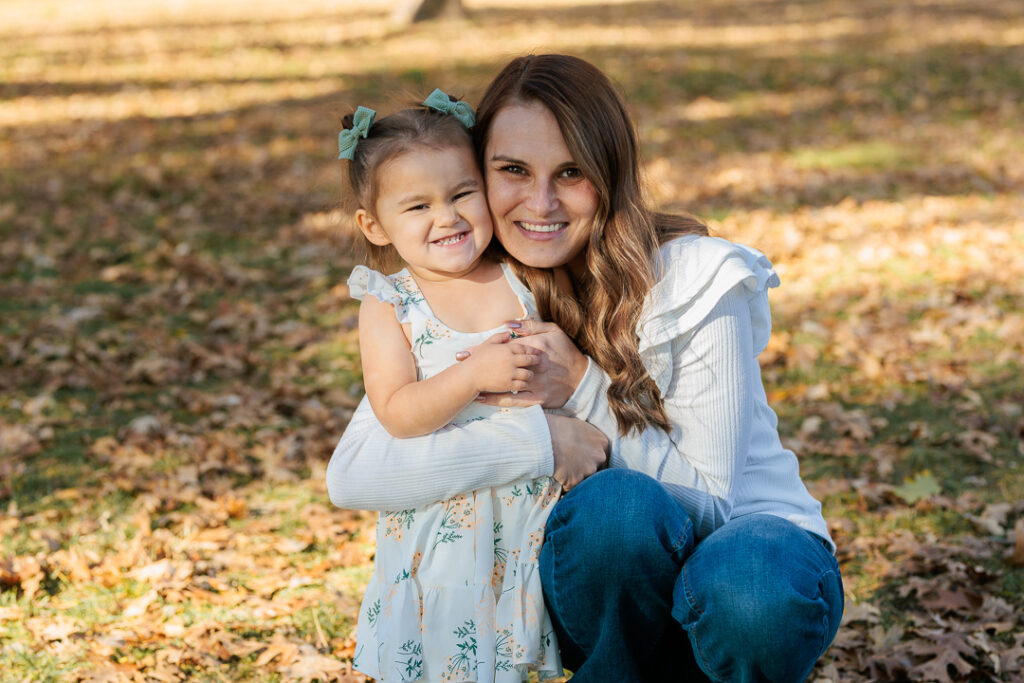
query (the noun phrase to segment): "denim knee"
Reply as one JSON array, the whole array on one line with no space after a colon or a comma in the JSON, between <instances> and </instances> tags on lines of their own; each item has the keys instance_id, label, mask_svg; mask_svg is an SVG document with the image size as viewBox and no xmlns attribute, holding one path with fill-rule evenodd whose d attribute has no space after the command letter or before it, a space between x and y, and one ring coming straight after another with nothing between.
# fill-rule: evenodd
<instances>
[{"instance_id":1,"label":"denim knee","mask_svg":"<svg viewBox=\"0 0 1024 683\"><path fill-rule=\"evenodd\" d=\"M736 681L802 681L833 639L842 614L842 585L837 563L821 540L780 517L762 515L733 520L701 542L685 565L675 586L673 615L688 632L701 668L714 679Z\"/></svg>"}]
</instances>

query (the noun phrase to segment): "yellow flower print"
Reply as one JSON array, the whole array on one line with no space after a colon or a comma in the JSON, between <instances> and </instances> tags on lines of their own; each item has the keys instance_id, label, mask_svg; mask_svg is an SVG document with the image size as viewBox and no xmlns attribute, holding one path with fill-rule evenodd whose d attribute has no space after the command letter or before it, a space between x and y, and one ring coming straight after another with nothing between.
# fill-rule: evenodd
<instances>
[{"instance_id":1,"label":"yellow flower print","mask_svg":"<svg viewBox=\"0 0 1024 683\"><path fill-rule=\"evenodd\" d=\"M528 538L527 555L528 561L535 563L539 561L539 554L543 543L544 535L543 528L539 528L529 534Z\"/></svg>"},{"instance_id":2,"label":"yellow flower print","mask_svg":"<svg viewBox=\"0 0 1024 683\"><path fill-rule=\"evenodd\" d=\"M476 525L474 499L467 495L460 495L444 501L444 514L435 537L434 547L440 544L451 543L464 537L460 531L474 529Z\"/></svg>"}]
</instances>

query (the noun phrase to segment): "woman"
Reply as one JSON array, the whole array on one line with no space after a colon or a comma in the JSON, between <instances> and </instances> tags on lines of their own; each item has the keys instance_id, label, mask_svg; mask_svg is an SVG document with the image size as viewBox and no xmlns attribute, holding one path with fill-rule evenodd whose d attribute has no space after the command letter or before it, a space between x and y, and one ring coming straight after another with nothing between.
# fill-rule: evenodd
<instances>
[{"instance_id":1,"label":"woman","mask_svg":"<svg viewBox=\"0 0 1024 683\"><path fill-rule=\"evenodd\" d=\"M327 470L331 500L344 507L386 509L414 497L428 501L529 476L552 474L569 490L550 516L540 560L545 599L557 630L564 661L580 681L660 681L664 680L803 681L834 636L842 613L842 583L820 507L800 481L795 455L780 446L776 417L767 404L756 358L771 333L766 291L778 280L761 253L710 237L696 221L652 213L643 201L636 136L620 98L603 73L582 60L558 54L515 59L492 81L478 109L474 136L498 239L533 292L548 323L524 324L517 330L547 358L529 391L489 400L521 404L536 401L569 415L546 415L536 407L475 433L471 425L404 442L388 438L364 403L356 413ZM424 448L451 454L448 462L418 462ZM609 469L589 477L602 464L604 440L609 441Z\"/></svg>"}]
</instances>

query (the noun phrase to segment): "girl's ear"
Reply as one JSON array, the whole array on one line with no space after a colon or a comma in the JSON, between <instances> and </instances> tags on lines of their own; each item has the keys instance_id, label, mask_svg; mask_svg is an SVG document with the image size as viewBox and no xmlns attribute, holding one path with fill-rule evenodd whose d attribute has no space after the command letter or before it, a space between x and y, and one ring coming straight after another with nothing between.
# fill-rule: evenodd
<instances>
[{"instance_id":1,"label":"girl's ear","mask_svg":"<svg viewBox=\"0 0 1024 683\"><path fill-rule=\"evenodd\" d=\"M385 246L391 244L391 240L387 236L378 222L369 212L361 208L355 212L354 217L356 223L360 230L371 243L378 246Z\"/></svg>"}]
</instances>

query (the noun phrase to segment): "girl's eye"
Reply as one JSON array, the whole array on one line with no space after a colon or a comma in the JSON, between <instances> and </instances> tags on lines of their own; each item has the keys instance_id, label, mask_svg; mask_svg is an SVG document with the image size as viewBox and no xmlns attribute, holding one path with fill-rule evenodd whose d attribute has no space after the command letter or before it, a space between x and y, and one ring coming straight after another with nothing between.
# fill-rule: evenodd
<instances>
[{"instance_id":1,"label":"girl's eye","mask_svg":"<svg viewBox=\"0 0 1024 683\"><path fill-rule=\"evenodd\" d=\"M407 212L414 211L422 210L427 208L427 204L420 204L412 206L411 206L406 209Z\"/></svg>"},{"instance_id":2,"label":"girl's eye","mask_svg":"<svg viewBox=\"0 0 1024 683\"><path fill-rule=\"evenodd\" d=\"M453 198L456 201L469 196L474 193L470 189L456 194Z\"/></svg>"}]
</instances>

